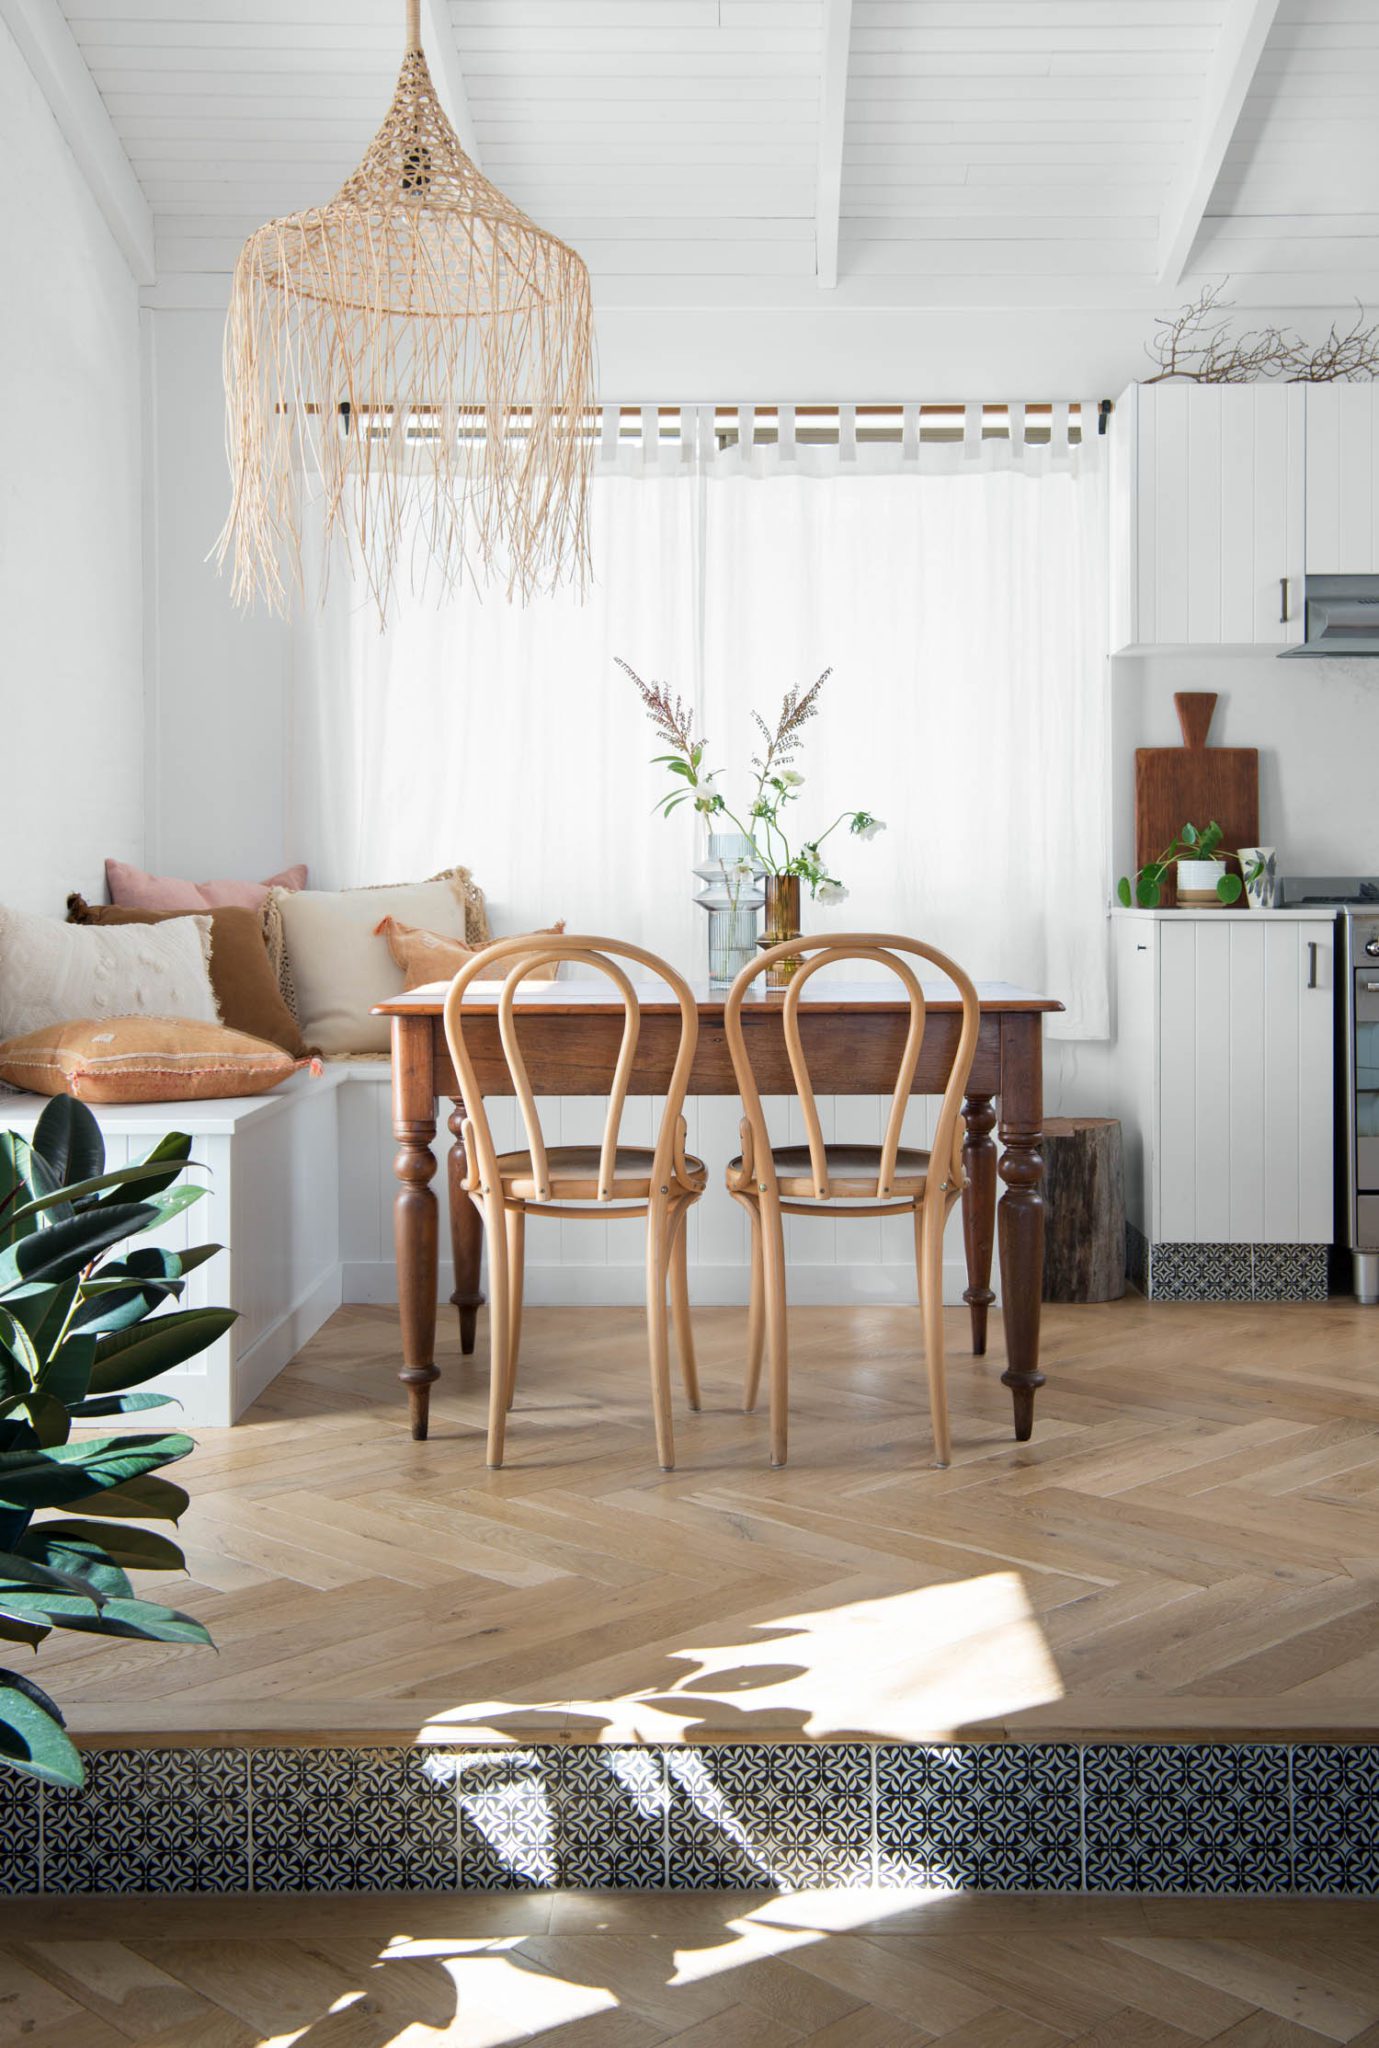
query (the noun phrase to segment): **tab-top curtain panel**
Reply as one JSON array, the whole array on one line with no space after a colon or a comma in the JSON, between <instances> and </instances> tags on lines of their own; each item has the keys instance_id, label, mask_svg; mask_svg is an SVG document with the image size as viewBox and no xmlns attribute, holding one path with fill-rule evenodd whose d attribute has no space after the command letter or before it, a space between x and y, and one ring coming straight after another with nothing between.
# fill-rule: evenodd
<instances>
[{"instance_id":1,"label":"tab-top curtain panel","mask_svg":"<svg viewBox=\"0 0 1379 2048\"><path fill-rule=\"evenodd\" d=\"M484 884L499 933L552 923L636 939L702 976L704 920L692 901L703 831L687 805L666 822L652 808L667 785L648 757L663 751L614 655L685 695L730 795L745 795L754 708L772 722L784 689L834 669L798 764L807 778L795 816L812 833L841 810L864 806L888 824L874 842L829 841L848 901L805 913L810 928L903 930L943 946L977 975L1045 988L1068 1006L1053 1034L1081 1039L1106 1036L1109 770L1104 440L1044 414L1039 439L1022 439L1026 416L1012 407L1009 434L992 435L972 407L933 442L909 412L892 438L877 443L844 412L835 436L820 441L813 417L739 418L688 406L671 420L604 413L593 500L595 583L583 604L567 592L523 608L466 593L447 605L401 596L387 633L337 573L323 613L305 612L296 629L290 781L292 844L306 849L324 886L399 880L463 860Z\"/></svg>"}]
</instances>

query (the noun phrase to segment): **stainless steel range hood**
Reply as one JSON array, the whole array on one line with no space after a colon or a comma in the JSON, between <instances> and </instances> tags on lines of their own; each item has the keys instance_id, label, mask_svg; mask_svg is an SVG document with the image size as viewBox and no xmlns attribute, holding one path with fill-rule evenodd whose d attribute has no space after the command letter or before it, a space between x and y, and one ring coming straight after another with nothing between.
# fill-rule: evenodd
<instances>
[{"instance_id":1,"label":"stainless steel range hood","mask_svg":"<svg viewBox=\"0 0 1379 2048\"><path fill-rule=\"evenodd\" d=\"M1296 659L1379 655L1379 575L1323 576L1308 575L1304 582L1305 606L1305 635L1301 644L1283 650L1279 658Z\"/></svg>"}]
</instances>

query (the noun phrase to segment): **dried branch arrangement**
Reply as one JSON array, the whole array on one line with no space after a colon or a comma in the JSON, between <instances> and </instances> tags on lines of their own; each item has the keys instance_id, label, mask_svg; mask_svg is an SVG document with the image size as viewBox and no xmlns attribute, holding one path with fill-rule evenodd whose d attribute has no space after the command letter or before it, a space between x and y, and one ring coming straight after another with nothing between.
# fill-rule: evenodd
<instances>
[{"instance_id":1,"label":"dried branch arrangement","mask_svg":"<svg viewBox=\"0 0 1379 2048\"><path fill-rule=\"evenodd\" d=\"M786 692L775 732L771 731L760 714L753 709L751 716L767 744L764 756L753 755L751 764L764 780L791 765L800 745L803 726L817 714L819 696L832 673L831 666L802 695L798 686L793 686Z\"/></svg>"},{"instance_id":2,"label":"dried branch arrangement","mask_svg":"<svg viewBox=\"0 0 1379 2048\"><path fill-rule=\"evenodd\" d=\"M226 334L227 450L234 492L217 559L232 557L234 598L283 608L302 580L302 496L319 496L327 546L341 538L383 621L404 559L414 588L437 575L446 595L462 580L498 581L520 599L588 570L587 494L592 462L592 318L588 269L573 249L538 227L481 174L465 153L438 102L409 4L409 44L391 107L361 166L327 204L269 222L247 241L236 267Z\"/></svg>"},{"instance_id":3,"label":"dried branch arrangement","mask_svg":"<svg viewBox=\"0 0 1379 2048\"><path fill-rule=\"evenodd\" d=\"M1299 335L1273 325L1234 333L1231 317L1234 303L1222 297L1229 279L1204 290L1177 313L1156 319L1156 335L1146 348L1157 372L1144 381L1155 383L1172 379L1231 384L1261 381L1318 382L1371 379L1379 374L1379 323L1366 324L1366 310L1358 304L1355 321L1343 331L1334 322L1323 341L1311 346Z\"/></svg>"}]
</instances>

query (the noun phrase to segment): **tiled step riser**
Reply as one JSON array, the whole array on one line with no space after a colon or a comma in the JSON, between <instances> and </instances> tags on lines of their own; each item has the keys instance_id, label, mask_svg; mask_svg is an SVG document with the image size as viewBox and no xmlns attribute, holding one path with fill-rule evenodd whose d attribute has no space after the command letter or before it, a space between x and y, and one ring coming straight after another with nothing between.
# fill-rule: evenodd
<instances>
[{"instance_id":1,"label":"tiled step riser","mask_svg":"<svg viewBox=\"0 0 1379 2048\"><path fill-rule=\"evenodd\" d=\"M106 1751L89 1755L87 1789L70 1794L0 1773L0 1891L12 1893L430 1891L548 1887L611 1889L915 1886L996 1891L1211 1893L1379 1893L1379 1745L1055 1744L546 1746L523 1749L211 1749Z\"/></svg>"}]
</instances>

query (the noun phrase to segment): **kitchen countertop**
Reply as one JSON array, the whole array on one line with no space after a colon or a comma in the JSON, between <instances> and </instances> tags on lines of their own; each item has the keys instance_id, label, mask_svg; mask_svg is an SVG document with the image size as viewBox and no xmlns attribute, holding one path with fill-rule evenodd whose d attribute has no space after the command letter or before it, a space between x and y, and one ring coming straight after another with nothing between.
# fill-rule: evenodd
<instances>
[{"instance_id":1,"label":"kitchen countertop","mask_svg":"<svg viewBox=\"0 0 1379 2048\"><path fill-rule=\"evenodd\" d=\"M1163 909L1125 908L1117 904L1112 906L1112 915L1123 918L1156 921L1206 920L1214 923L1223 920L1332 922L1336 914L1336 906L1325 904L1287 907L1269 910L1258 910L1239 906L1210 908L1188 906Z\"/></svg>"}]
</instances>

